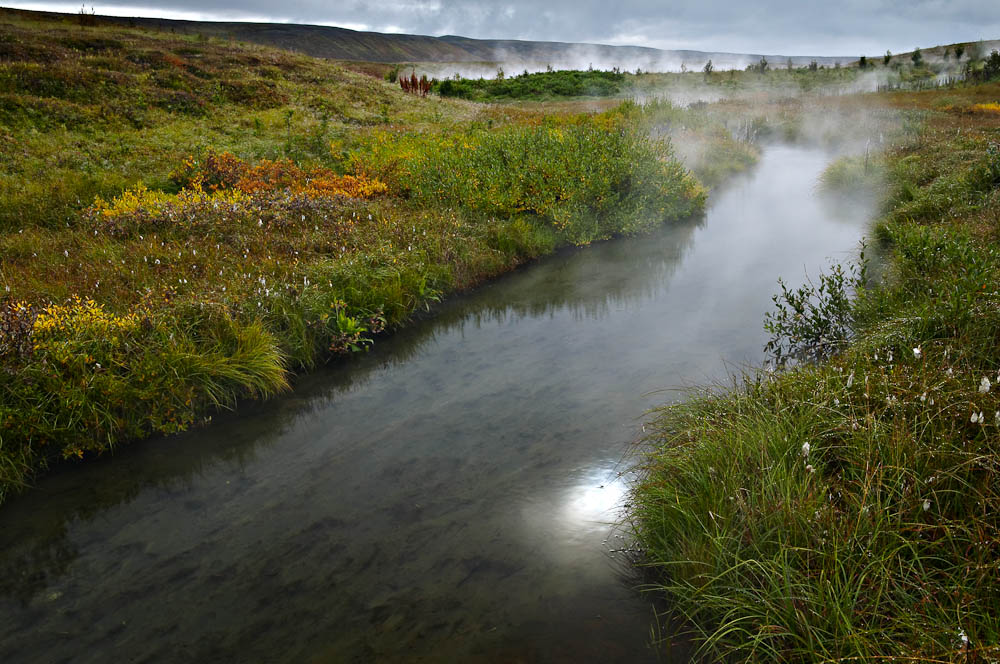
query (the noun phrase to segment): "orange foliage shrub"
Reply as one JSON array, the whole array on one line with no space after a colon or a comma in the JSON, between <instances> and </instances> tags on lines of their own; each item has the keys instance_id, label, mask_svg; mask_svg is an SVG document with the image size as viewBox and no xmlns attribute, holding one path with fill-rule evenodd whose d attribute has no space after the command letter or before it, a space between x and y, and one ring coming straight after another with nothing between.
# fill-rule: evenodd
<instances>
[{"instance_id":1,"label":"orange foliage shrub","mask_svg":"<svg viewBox=\"0 0 1000 664\"><path fill-rule=\"evenodd\" d=\"M386 185L377 179L350 175L339 176L329 169L319 168L304 170L290 160L264 160L252 165L227 152L219 153L209 152L200 163L190 156L171 176L181 187L194 189L201 188L211 192L229 189L251 194L273 191L283 191L312 198L339 196L355 198L370 198L387 191Z\"/></svg>"}]
</instances>

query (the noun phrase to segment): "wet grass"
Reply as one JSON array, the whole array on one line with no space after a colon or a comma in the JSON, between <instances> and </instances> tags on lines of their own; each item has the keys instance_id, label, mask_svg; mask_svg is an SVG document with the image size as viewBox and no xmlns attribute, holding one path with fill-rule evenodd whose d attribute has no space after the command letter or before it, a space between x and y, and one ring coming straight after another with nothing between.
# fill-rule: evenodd
<instances>
[{"instance_id":1,"label":"wet grass","mask_svg":"<svg viewBox=\"0 0 1000 664\"><path fill-rule=\"evenodd\" d=\"M690 215L703 207L704 190L675 159L668 139L653 137L633 120L638 110L628 105L599 114L551 114L406 95L398 87L327 62L265 48L111 26L91 27L49 21L37 24L3 13L0 21L0 499L26 485L39 470L58 459L89 459L130 440L187 429L243 397L265 397L287 388L294 373L344 353L364 351L382 331L396 328L449 293L467 288L566 244L584 244Z\"/></svg>"},{"instance_id":2,"label":"wet grass","mask_svg":"<svg viewBox=\"0 0 1000 664\"><path fill-rule=\"evenodd\" d=\"M1000 96L1000 85L944 91L880 96L868 102L888 103L915 119L910 140L884 154L888 199L875 231L888 263L882 284L861 291L851 306L854 340L831 359L778 372L750 372L729 385L692 394L686 402L654 412L644 479L636 488L632 502L635 533L658 580L649 591L667 595L706 657L747 661L993 661L1000 651L1000 585L996 562L1000 543L1000 334L1000 253L1000 121L968 110L979 99Z\"/></svg>"}]
</instances>

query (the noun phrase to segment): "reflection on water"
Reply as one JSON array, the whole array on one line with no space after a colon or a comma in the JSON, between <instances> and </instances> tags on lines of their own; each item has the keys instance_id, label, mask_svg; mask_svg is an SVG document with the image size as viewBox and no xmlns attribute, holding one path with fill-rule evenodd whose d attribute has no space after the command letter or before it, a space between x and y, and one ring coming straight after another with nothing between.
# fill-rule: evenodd
<instances>
[{"instance_id":1,"label":"reflection on water","mask_svg":"<svg viewBox=\"0 0 1000 664\"><path fill-rule=\"evenodd\" d=\"M830 217L813 195L815 180L828 158L816 150L770 147L758 169L717 197L705 219L666 227L650 235L561 253L445 304L431 317L381 342L374 351L303 378L292 395L263 404L246 404L200 431L126 448L112 458L54 474L0 512L0 660L5 662L143 660L298 661L656 661L647 645L652 607L621 580L613 522L625 491L619 464L645 410L671 397L658 390L724 377L727 365L760 360L763 318L779 275L793 283L854 249L865 217L861 210Z\"/></svg>"}]
</instances>

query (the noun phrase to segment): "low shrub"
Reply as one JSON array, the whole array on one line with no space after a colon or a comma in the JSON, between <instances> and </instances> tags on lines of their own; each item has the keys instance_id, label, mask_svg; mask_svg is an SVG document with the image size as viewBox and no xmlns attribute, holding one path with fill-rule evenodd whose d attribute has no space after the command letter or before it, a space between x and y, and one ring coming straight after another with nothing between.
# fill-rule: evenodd
<instances>
[{"instance_id":1,"label":"low shrub","mask_svg":"<svg viewBox=\"0 0 1000 664\"><path fill-rule=\"evenodd\" d=\"M451 135L399 134L379 132L370 144L352 154L352 166L355 172L384 179L391 190L420 202L464 208L476 214L504 218L527 215L555 228L563 240L581 245L620 233L634 233L650 228L653 224L698 212L704 201L704 191L672 155L668 140L654 140L609 116L599 119L584 119L563 123L548 122L537 126L511 126L490 130L479 127Z\"/></svg>"}]
</instances>

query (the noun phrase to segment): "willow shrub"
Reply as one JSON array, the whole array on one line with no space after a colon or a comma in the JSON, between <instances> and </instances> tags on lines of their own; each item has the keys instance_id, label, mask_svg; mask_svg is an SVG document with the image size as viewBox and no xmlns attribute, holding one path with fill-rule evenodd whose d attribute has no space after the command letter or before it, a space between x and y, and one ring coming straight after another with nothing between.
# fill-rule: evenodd
<instances>
[{"instance_id":1,"label":"willow shrub","mask_svg":"<svg viewBox=\"0 0 1000 664\"><path fill-rule=\"evenodd\" d=\"M653 138L612 115L558 122L549 120L537 125L512 125L494 129L475 125L463 132L445 135L378 133L366 147L352 155L352 166L359 174L382 179L399 193L425 204L462 208L482 216L508 219L523 215L555 230L562 241L578 244L644 231L664 221L682 218L702 209L705 191L673 156L669 141Z\"/></svg>"}]
</instances>

